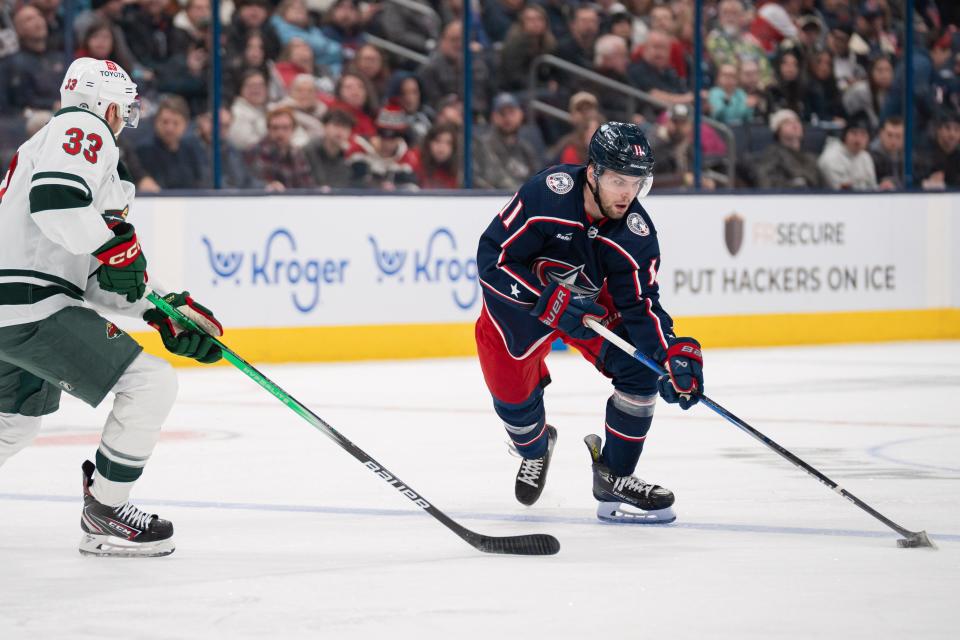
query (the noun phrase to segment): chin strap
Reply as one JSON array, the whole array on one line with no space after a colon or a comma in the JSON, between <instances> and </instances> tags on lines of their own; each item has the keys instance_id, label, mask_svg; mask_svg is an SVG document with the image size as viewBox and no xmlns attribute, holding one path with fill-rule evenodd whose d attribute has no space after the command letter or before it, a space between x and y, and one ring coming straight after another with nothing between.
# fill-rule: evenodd
<instances>
[{"instance_id":1,"label":"chin strap","mask_svg":"<svg viewBox=\"0 0 960 640\"><path fill-rule=\"evenodd\" d=\"M601 202L599 194L599 178L600 172L598 172L598 167L594 164L594 178L597 182L597 189L593 187L588 179L586 180L586 184L591 193L592 194L601 216L605 218L609 218Z\"/></svg>"}]
</instances>

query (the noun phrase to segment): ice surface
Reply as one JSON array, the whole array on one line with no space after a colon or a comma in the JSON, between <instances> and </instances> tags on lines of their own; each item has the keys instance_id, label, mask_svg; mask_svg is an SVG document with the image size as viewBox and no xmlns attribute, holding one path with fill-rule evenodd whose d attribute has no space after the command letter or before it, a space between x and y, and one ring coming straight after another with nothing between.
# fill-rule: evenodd
<instances>
[{"instance_id":1,"label":"ice surface","mask_svg":"<svg viewBox=\"0 0 960 640\"><path fill-rule=\"evenodd\" d=\"M713 351L706 353L707 391L715 400L831 477L882 513L911 530L926 529L941 549L897 549L896 534L702 406L686 412L661 403L637 473L676 491L678 523L652 527L602 524L595 519L584 434L600 431L609 384L577 356L555 353L549 361L555 382L547 390L548 417L560 432L549 484L536 507L515 503L512 484L518 461L510 456L474 360L461 360L263 367L267 374L434 504L472 530L494 535L547 532L561 539L561 554L542 558L490 556L475 551L230 366L181 372L180 399L133 498L175 522L178 550L166 559L98 559L79 556L80 462L93 455L106 406L94 411L68 397L34 444L0 469L0 639L101 637L170 638L690 638L960 638L960 422L960 342Z\"/></svg>"}]
</instances>

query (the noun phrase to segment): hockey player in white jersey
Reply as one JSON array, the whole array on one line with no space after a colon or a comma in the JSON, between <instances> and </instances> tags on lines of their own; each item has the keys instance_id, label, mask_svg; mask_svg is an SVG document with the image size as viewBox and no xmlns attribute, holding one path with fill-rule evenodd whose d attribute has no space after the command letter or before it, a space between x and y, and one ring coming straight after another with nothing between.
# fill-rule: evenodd
<instances>
[{"instance_id":1,"label":"hockey player in white jersey","mask_svg":"<svg viewBox=\"0 0 960 640\"><path fill-rule=\"evenodd\" d=\"M110 392L115 397L93 462L84 461L81 553L93 555L160 556L174 552L172 523L138 509L128 501L134 482L139 478L158 440L160 429L175 400L178 382L169 364L145 353L135 341L88 306L142 318L159 331L164 345L173 353L212 363L222 356L210 337L177 326L143 299L147 281L146 262L133 226L126 220L136 190L120 160L116 139L124 127L136 127L140 116L137 89L124 70L113 62L82 58L71 63L61 87L62 106L49 123L17 150L0 185L0 416L0 465L31 441L40 428L41 416L57 411L62 390L96 407ZM214 336L223 331L211 312L193 301L186 291L166 298Z\"/></svg>"}]
</instances>

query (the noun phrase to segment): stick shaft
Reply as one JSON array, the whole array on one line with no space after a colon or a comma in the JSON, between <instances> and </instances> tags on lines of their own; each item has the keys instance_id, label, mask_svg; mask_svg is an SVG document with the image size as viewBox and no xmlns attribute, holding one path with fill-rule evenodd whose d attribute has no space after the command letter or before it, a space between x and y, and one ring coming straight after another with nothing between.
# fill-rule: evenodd
<instances>
[{"instance_id":1,"label":"stick shaft","mask_svg":"<svg viewBox=\"0 0 960 640\"><path fill-rule=\"evenodd\" d=\"M704 404L725 419L825 485L901 535L910 536L916 534L884 516L811 465L806 462L705 395L700 395L700 402ZM601 324L591 319L586 319L587 325L605 339L630 355L661 376L667 374L666 370L654 360L633 347L630 343Z\"/></svg>"},{"instance_id":2,"label":"stick shaft","mask_svg":"<svg viewBox=\"0 0 960 640\"><path fill-rule=\"evenodd\" d=\"M368 454L348 439L215 337L209 336L222 350L225 359L314 427L328 437L414 504L428 513L470 544L481 551L497 553L516 553L528 555L548 555L559 551L559 544L554 537L543 534L506 537L485 536L469 530L447 516ZM148 300L179 324L190 329L204 333L195 323L152 291L147 294Z\"/></svg>"}]
</instances>

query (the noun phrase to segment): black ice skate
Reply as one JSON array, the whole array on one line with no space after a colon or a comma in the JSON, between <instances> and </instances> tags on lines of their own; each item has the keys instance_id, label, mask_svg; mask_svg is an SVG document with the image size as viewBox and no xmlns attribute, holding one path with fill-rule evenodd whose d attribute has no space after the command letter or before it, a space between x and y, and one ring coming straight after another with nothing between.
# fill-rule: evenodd
<instances>
[{"instance_id":1,"label":"black ice skate","mask_svg":"<svg viewBox=\"0 0 960 640\"><path fill-rule=\"evenodd\" d=\"M556 428L546 424L548 435L548 444L546 453L543 457L530 459L523 458L516 478L515 489L515 494L518 501L525 505L533 505L539 498L544 488L551 459L557 436Z\"/></svg>"},{"instance_id":2,"label":"black ice skate","mask_svg":"<svg viewBox=\"0 0 960 640\"><path fill-rule=\"evenodd\" d=\"M593 495L598 502L597 517L603 521L637 524L655 524L672 522L677 518L672 507L674 501L674 493L658 485L648 484L634 476L614 476L603 462L601 455L601 437L591 434L583 439L591 454L593 474Z\"/></svg>"},{"instance_id":3,"label":"black ice skate","mask_svg":"<svg viewBox=\"0 0 960 640\"><path fill-rule=\"evenodd\" d=\"M111 507L98 502L90 493L95 465L88 460L82 464L84 503L81 521L81 527L84 533L79 546L80 553L85 555L123 557L154 557L170 555L175 550L172 523L155 515L146 514L129 502L117 507Z\"/></svg>"}]
</instances>

